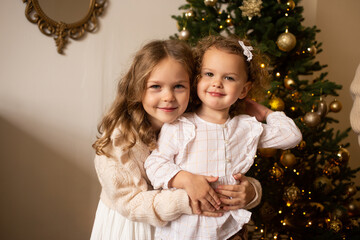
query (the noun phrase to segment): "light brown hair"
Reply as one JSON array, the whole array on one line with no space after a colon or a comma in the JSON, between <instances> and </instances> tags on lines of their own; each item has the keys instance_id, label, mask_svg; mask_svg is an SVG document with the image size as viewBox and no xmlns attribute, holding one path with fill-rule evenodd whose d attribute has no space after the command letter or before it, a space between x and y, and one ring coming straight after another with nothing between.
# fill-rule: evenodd
<instances>
[{"instance_id":1,"label":"light brown hair","mask_svg":"<svg viewBox=\"0 0 360 240\"><path fill-rule=\"evenodd\" d=\"M229 36L227 37L219 35L217 36L207 36L200 40L196 45L194 54L197 65L197 75L191 89L191 93L193 100L193 110L200 106L201 102L197 96L197 92L196 90L198 81L200 77L203 59L205 52L211 48L215 48L219 50L227 52L227 53L241 56L244 60L247 67L246 72L248 77L247 81L252 82L252 88L246 96L258 100L262 100L265 95L270 83L270 74L265 68L261 68L261 64L267 64L268 60L264 55L260 54L259 50L255 49L251 51L253 55L251 60L247 62L247 57L243 55L244 50L239 43L240 40L244 42L245 46L250 46L249 41L241 39L236 36ZM244 113L244 106L243 101L238 99L230 108L229 113L230 117L232 117Z\"/></svg>"},{"instance_id":2,"label":"light brown hair","mask_svg":"<svg viewBox=\"0 0 360 240\"><path fill-rule=\"evenodd\" d=\"M142 100L146 87L146 83L151 73L157 64L164 59L168 58L172 58L182 64L189 76L191 85L195 70L195 64L191 49L186 43L178 40L155 40L142 47L136 54L130 68L126 74L122 77L118 83L117 92L115 99L110 108L101 121L98 126L98 131L100 135L93 145L97 155L107 155L105 148L111 141L110 137L116 126L119 130L121 135L121 146L123 150L127 150L133 147L139 139L152 150L156 147L156 134L142 105Z\"/></svg>"}]
</instances>

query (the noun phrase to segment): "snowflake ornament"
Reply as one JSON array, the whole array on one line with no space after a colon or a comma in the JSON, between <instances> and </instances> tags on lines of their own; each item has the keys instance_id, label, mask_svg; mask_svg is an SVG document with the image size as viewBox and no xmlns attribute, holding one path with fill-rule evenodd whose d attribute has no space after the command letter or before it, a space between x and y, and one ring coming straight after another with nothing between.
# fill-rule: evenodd
<instances>
[{"instance_id":1,"label":"snowflake ornament","mask_svg":"<svg viewBox=\"0 0 360 240\"><path fill-rule=\"evenodd\" d=\"M239 7L242 12L242 16L244 17L248 17L249 21L250 20L255 16L261 16L260 12L262 7L262 0L244 0L243 3L243 5Z\"/></svg>"}]
</instances>

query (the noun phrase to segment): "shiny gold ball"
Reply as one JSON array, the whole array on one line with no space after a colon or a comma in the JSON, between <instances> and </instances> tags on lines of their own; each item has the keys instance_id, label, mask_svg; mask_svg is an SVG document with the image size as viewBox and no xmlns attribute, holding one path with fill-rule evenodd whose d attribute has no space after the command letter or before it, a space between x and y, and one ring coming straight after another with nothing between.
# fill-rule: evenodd
<instances>
[{"instance_id":1,"label":"shiny gold ball","mask_svg":"<svg viewBox=\"0 0 360 240\"><path fill-rule=\"evenodd\" d=\"M191 10L189 10L185 13L185 17L188 19L195 17L194 16L194 11L190 9Z\"/></svg>"},{"instance_id":2,"label":"shiny gold ball","mask_svg":"<svg viewBox=\"0 0 360 240\"><path fill-rule=\"evenodd\" d=\"M292 0L288 0L288 2L286 3L288 7L292 10L294 9L296 5L294 1Z\"/></svg>"},{"instance_id":3,"label":"shiny gold ball","mask_svg":"<svg viewBox=\"0 0 360 240\"><path fill-rule=\"evenodd\" d=\"M297 163L297 160L294 154L293 155L290 151L287 151L283 152L283 153L280 158L280 161L283 166L291 168L292 167Z\"/></svg>"},{"instance_id":4,"label":"shiny gold ball","mask_svg":"<svg viewBox=\"0 0 360 240\"><path fill-rule=\"evenodd\" d=\"M184 29L180 32L179 37L179 39L182 40L188 40L190 36L190 32L188 30Z\"/></svg>"},{"instance_id":5,"label":"shiny gold ball","mask_svg":"<svg viewBox=\"0 0 360 240\"><path fill-rule=\"evenodd\" d=\"M317 108L316 112L320 117L321 118L325 117L325 116L327 112L327 105L325 101L324 99L323 101L322 97L317 104L316 110Z\"/></svg>"},{"instance_id":6,"label":"shiny gold ball","mask_svg":"<svg viewBox=\"0 0 360 240\"><path fill-rule=\"evenodd\" d=\"M279 36L276 42L276 43L278 47L281 51L288 52L292 50L296 45L296 38L293 34L289 32L285 32L280 35Z\"/></svg>"},{"instance_id":7,"label":"shiny gold ball","mask_svg":"<svg viewBox=\"0 0 360 240\"><path fill-rule=\"evenodd\" d=\"M276 178L276 179L280 179L283 175L284 174L284 170L275 163L273 167L270 171L270 174Z\"/></svg>"},{"instance_id":8,"label":"shiny gold ball","mask_svg":"<svg viewBox=\"0 0 360 240\"><path fill-rule=\"evenodd\" d=\"M215 5L217 2L217 0L204 0L205 5L208 6L215 6Z\"/></svg>"},{"instance_id":9,"label":"shiny gold ball","mask_svg":"<svg viewBox=\"0 0 360 240\"><path fill-rule=\"evenodd\" d=\"M339 164L337 165L342 165L347 164L350 158L350 154L348 150L345 148L340 148L337 154L337 158L335 159L335 163Z\"/></svg>"},{"instance_id":10,"label":"shiny gold ball","mask_svg":"<svg viewBox=\"0 0 360 240\"><path fill-rule=\"evenodd\" d=\"M276 98L272 98L269 102L269 104L272 110L279 111L283 111L285 108L285 104L283 100L281 98L275 97Z\"/></svg>"},{"instance_id":11,"label":"shiny gold ball","mask_svg":"<svg viewBox=\"0 0 360 240\"><path fill-rule=\"evenodd\" d=\"M295 81L287 76L284 78L284 84L285 88L289 89L290 90L296 89L295 88Z\"/></svg>"},{"instance_id":12,"label":"shiny gold ball","mask_svg":"<svg viewBox=\"0 0 360 240\"><path fill-rule=\"evenodd\" d=\"M305 114L304 118L304 122L308 127L313 128L311 127L316 127L321 121L321 119L319 115L317 113L313 112L309 112Z\"/></svg>"},{"instance_id":13,"label":"shiny gold ball","mask_svg":"<svg viewBox=\"0 0 360 240\"><path fill-rule=\"evenodd\" d=\"M336 113L340 111L342 109L342 105L341 102L340 102L335 99L334 101L330 103L329 107L329 111Z\"/></svg>"},{"instance_id":14,"label":"shiny gold ball","mask_svg":"<svg viewBox=\"0 0 360 240\"><path fill-rule=\"evenodd\" d=\"M258 151L259 155L263 157L272 157L276 155L277 151L277 149L271 148L259 148Z\"/></svg>"},{"instance_id":15,"label":"shiny gold ball","mask_svg":"<svg viewBox=\"0 0 360 240\"><path fill-rule=\"evenodd\" d=\"M330 229L336 231L334 232L339 232L342 228L342 223L339 219L335 219L331 221L330 220L329 227Z\"/></svg>"},{"instance_id":16,"label":"shiny gold ball","mask_svg":"<svg viewBox=\"0 0 360 240\"><path fill-rule=\"evenodd\" d=\"M285 189L283 197L284 199L287 203L289 205L293 204L295 201L299 199L301 194L300 190L297 186L293 185L292 186Z\"/></svg>"},{"instance_id":17,"label":"shiny gold ball","mask_svg":"<svg viewBox=\"0 0 360 240\"><path fill-rule=\"evenodd\" d=\"M333 187L330 179L324 176L319 176L321 177L316 178L313 184L314 184L314 188L318 191L323 192L321 193L327 194L331 191Z\"/></svg>"},{"instance_id":18,"label":"shiny gold ball","mask_svg":"<svg viewBox=\"0 0 360 240\"><path fill-rule=\"evenodd\" d=\"M315 45L312 46L306 49L308 54L312 55L310 56L315 56L317 52L317 50L315 46Z\"/></svg>"}]
</instances>

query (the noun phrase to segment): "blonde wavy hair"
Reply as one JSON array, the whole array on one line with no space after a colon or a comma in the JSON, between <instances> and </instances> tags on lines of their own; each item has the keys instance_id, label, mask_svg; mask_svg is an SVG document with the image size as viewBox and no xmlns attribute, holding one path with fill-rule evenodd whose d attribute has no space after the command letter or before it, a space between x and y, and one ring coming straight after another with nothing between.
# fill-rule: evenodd
<instances>
[{"instance_id":1,"label":"blonde wavy hair","mask_svg":"<svg viewBox=\"0 0 360 240\"><path fill-rule=\"evenodd\" d=\"M247 67L246 72L247 70L248 81L252 82L252 87L247 96L253 99L262 100L265 96L270 83L270 74L266 69L261 67L261 64L267 64L269 61L265 55L260 54L259 50L255 49L251 51L253 55L252 59L248 63L247 58L243 53L244 51L239 42L240 40L244 42L245 46L250 46L250 42L233 35L227 37L218 35L216 36L209 36L205 37L198 42L195 48L194 53L197 66L197 74L194 82L191 88L191 94L193 99L192 106L192 110L194 111L200 106L201 102L197 95L196 88L200 77L203 59L205 52L211 48L215 48L228 53L241 56L244 60ZM244 113L245 106L242 100L238 99L230 108L229 113L230 117L232 117Z\"/></svg>"},{"instance_id":2,"label":"blonde wavy hair","mask_svg":"<svg viewBox=\"0 0 360 240\"><path fill-rule=\"evenodd\" d=\"M172 58L183 65L189 76L191 85L195 70L195 64L192 52L189 46L185 43L179 40L154 40L143 46L135 55L131 66L127 73L122 77L118 83L116 97L110 108L101 121L98 126L98 131L100 135L92 146L95 150L97 155L109 155L106 151L106 147L111 141L111 135L116 127L120 132L120 145L123 150L130 150L139 139L152 150L156 147L156 134L142 105L142 98L145 92L146 87L146 83L151 73L157 64L164 59L168 58Z\"/></svg>"}]
</instances>

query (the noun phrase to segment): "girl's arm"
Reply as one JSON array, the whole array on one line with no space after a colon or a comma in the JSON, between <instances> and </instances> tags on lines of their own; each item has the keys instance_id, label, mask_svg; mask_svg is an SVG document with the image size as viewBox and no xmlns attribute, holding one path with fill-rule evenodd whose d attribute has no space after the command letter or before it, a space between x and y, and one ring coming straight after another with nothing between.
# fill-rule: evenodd
<instances>
[{"instance_id":1,"label":"girl's arm","mask_svg":"<svg viewBox=\"0 0 360 240\"><path fill-rule=\"evenodd\" d=\"M287 117L283 112L274 112L266 107L249 99L246 99L246 112L250 115L255 117L258 121L262 122L266 120L266 124L262 124L264 129L259 142L259 148L268 148L287 149L295 147L302 139L302 135L299 129L291 118Z\"/></svg>"},{"instance_id":2,"label":"girl's arm","mask_svg":"<svg viewBox=\"0 0 360 240\"><path fill-rule=\"evenodd\" d=\"M109 150L113 157L99 156L95 156L95 165L99 180L102 187L101 200L107 205L118 212L122 215L130 220L148 223L157 226L163 226L168 222L176 219L183 214L192 214L187 192L181 189L173 191L167 190L149 190L147 181L145 176L145 172L142 165L142 161L135 161L132 154L123 152L114 147ZM144 159L147 154L141 149L139 149L140 157Z\"/></svg>"}]
</instances>

